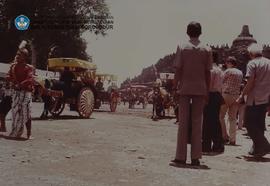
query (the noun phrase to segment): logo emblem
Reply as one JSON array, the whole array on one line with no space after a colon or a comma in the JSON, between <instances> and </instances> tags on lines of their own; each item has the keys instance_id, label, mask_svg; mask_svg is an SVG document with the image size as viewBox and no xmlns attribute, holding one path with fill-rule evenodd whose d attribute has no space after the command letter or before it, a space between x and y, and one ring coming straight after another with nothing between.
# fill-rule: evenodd
<instances>
[{"instance_id":1,"label":"logo emblem","mask_svg":"<svg viewBox=\"0 0 270 186\"><path fill-rule=\"evenodd\" d=\"M15 25L18 30L27 30L30 24L30 21L28 17L23 15L19 15L21 16L17 16L15 20Z\"/></svg>"}]
</instances>

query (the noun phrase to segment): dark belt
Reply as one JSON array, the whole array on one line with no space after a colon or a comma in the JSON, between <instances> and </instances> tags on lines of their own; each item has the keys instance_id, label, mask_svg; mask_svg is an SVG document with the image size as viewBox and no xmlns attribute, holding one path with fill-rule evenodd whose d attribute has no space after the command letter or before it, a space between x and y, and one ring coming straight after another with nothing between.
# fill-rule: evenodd
<instances>
[{"instance_id":1,"label":"dark belt","mask_svg":"<svg viewBox=\"0 0 270 186\"><path fill-rule=\"evenodd\" d=\"M223 94L234 95L239 95L237 94L232 94L229 92L223 92Z\"/></svg>"}]
</instances>

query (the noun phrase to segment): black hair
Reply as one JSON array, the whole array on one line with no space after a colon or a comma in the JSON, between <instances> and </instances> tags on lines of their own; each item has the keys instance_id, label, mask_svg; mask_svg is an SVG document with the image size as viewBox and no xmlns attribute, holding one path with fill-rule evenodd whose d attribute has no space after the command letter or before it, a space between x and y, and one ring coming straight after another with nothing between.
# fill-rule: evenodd
<instances>
[{"instance_id":1,"label":"black hair","mask_svg":"<svg viewBox=\"0 0 270 186\"><path fill-rule=\"evenodd\" d=\"M234 66L237 66L237 61L235 57L231 56L229 56L226 61L226 63L230 63Z\"/></svg>"},{"instance_id":2,"label":"black hair","mask_svg":"<svg viewBox=\"0 0 270 186\"><path fill-rule=\"evenodd\" d=\"M187 27L187 34L189 37L198 38L201 34L201 27L200 23L196 22L190 22Z\"/></svg>"}]
</instances>

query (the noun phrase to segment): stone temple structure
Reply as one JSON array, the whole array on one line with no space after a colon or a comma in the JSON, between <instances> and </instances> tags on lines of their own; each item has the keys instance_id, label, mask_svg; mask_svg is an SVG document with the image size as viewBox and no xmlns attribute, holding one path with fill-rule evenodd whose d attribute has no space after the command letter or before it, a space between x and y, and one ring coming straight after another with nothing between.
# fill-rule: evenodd
<instances>
[{"instance_id":1,"label":"stone temple structure","mask_svg":"<svg viewBox=\"0 0 270 186\"><path fill-rule=\"evenodd\" d=\"M249 60L249 56L247 50L248 46L253 43L257 43L258 42L254 39L252 34L250 34L248 25L244 25L242 28L242 31L238 37L233 41L230 51L230 55L235 56L238 62L238 68L242 70L244 73L246 70L246 64L247 64Z\"/></svg>"},{"instance_id":2,"label":"stone temple structure","mask_svg":"<svg viewBox=\"0 0 270 186\"><path fill-rule=\"evenodd\" d=\"M250 33L248 25L244 25L241 32L236 39L233 40L231 47L227 46L229 45L215 46L211 46L213 50L218 52L219 59L219 63L222 64L226 61L224 60L229 56L235 56L238 62L238 67L245 75L246 69L246 64L247 64L249 60L249 56L247 50L248 46L253 43L257 43L256 39L252 37L254 36ZM264 56L270 58L270 47L266 45L265 44L263 54L264 52Z\"/></svg>"},{"instance_id":3,"label":"stone temple structure","mask_svg":"<svg viewBox=\"0 0 270 186\"><path fill-rule=\"evenodd\" d=\"M237 38L233 41L232 46L231 48L233 49L235 48L244 47L248 46L253 43L257 43L258 42L254 39L252 34L250 34L248 25L244 25L242 28L242 30L240 34Z\"/></svg>"}]
</instances>

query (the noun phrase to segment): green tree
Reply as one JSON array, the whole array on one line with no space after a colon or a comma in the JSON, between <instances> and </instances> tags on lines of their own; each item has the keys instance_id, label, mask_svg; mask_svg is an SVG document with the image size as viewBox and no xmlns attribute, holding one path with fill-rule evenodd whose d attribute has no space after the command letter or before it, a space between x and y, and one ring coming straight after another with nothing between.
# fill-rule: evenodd
<instances>
[{"instance_id":1,"label":"green tree","mask_svg":"<svg viewBox=\"0 0 270 186\"><path fill-rule=\"evenodd\" d=\"M18 31L14 25L14 19L19 15L23 14L30 18L30 21L39 21L45 19L45 16L49 16L57 18L67 16L72 17L73 20L84 20L85 24L89 24L93 15L97 16L110 15L109 9L105 1L106 0L80 0L76 1L64 0L0 0L0 52L1 50L0 59L1 62L9 62L14 58L18 45L22 39L30 40L35 48L38 68L46 68L47 64L47 59L49 51L52 46L57 46L61 51L61 57L74 57L86 60L89 60L90 56L86 52L86 48L87 44L85 40L80 37L85 30L82 28L76 29L31 29L32 23L27 31ZM105 36L108 29L107 27L100 27L101 24L108 24L101 21L106 18L101 18L101 20L93 23L97 29L91 31L93 34Z\"/></svg>"}]
</instances>

